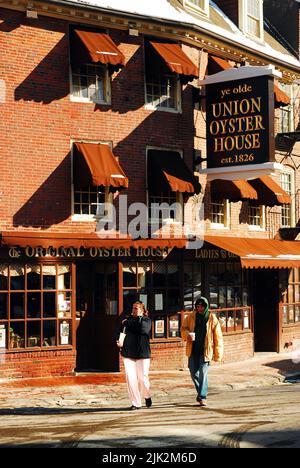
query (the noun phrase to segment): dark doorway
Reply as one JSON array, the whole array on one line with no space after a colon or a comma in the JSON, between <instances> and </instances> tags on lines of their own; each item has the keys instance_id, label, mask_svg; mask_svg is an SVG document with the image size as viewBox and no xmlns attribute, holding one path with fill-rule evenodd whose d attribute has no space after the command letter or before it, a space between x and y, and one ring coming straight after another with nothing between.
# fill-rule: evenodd
<instances>
[{"instance_id":1,"label":"dark doorway","mask_svg":"<svg viewBox=\"0 0 300 468\"><path fill-rule=\"evenodd\" d=\"M275 270L261 269L263 270L253 270L252 274L254 317L254 330L255 352L279 352L278 336L279 332L279 281L278 272Z\"/></svg>"},{"instance_id":2,"label":"dark doorway","mask_svg":"<svg viewBox=\"0 0 300 468\"><path fill-rule=\"evenodd\" d=\"M116 333L118 322L118 309L117 305L118 291L118 275L117 264L109 263L77 263L77 362L76 371L89 371L114 372L119 370L119 353L116 343Z\"/></svg>"}]
</instances>

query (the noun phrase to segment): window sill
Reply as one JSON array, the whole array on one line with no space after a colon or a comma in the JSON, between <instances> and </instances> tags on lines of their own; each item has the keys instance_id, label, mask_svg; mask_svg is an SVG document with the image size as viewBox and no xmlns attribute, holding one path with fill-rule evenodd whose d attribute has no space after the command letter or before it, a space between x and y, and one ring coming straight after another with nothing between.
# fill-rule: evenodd
<instances>
[{"instance_id":1,"label":"window sill","mask_svg":"<svg viewBox=\"0 0 300 468\"><path fill-rule=\"evenodd\" d=\"M81 98L75 97L71 95L70 96L70 100L71 102L84 103L98 105L111 106L111 102L103 101L93 101L87 98Z\"/></svg>"},{"instance_id":2,"label":"window sill","mask_svg":"<svg viewBox=\"0 0 300 468\"><path fill-rule=\"evenodd\" d=\"M257 226L252 225L248 225L248 227L250 231L259 232L264 232L266 231L265 228L264 228Z\"/></svg>"},{"instance_id":3,"label":"window sill","mask_svg":"<svg viewBox=\"0 0 300 468\"><path fill-rule=\"evenodd\" d=\"M211 229L222 230L229 230L229 227L222 224L215 223L211 223L210 227Z\"/></svg>"},{"instance_id":4,"label":"window sill","mask_svg":"<svg viewBox=\"0 0 300 468\"><path fill-rule=\"evenodd\" d=\"M182 113L181 109L179 110L180 109L169 108L157 107L150 104L145 104L144 107L145 110L155 111L170 112L168 113L180 114Z\"/></svg>"},{"instance_id":5,"label":"window sill","mask_svg":"<svg viewBox=\"0 0 300 468\"><path fill-rule=\"evenodd\" d=\"M179 221L175 221L172 219L164 219L166 220L154 219L153 218L149 220L149 224L152 225L157 225L157 224L161 225L163 223L165 225L172 225L183 226L184 224L183 222Z\"/></svg>"},{"instance_id":6,"label":"window sill","mask_svg":"<svg viewBox=\"0 0 300 468\"><path fill-rule=\"evenodd\" d=\"M92 215L83 215L75 214L77 215L72 215L71 220L73 222L98 222L104 219L104 218L98 216ZM113 219L105 219L105 222L110 223L108 222L113 222Z\"/></svg>"}]
</instances>

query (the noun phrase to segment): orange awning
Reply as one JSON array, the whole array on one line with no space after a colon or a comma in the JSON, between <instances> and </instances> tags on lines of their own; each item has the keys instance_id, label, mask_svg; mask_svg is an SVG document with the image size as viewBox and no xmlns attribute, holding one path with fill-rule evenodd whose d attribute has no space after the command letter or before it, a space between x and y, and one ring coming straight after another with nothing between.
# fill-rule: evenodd
<instances>
[{"instance_id":1,"label":"orange awning","mask_svg":"<svg viewBox=\"0 0 300 468\"><path fill-rule=\"evenodd\" d=\"M247 268L300 268L300 241L284 241L272 239L262 239L231 237L205 236L205 242L213 245L223 250L229 251L239 257L241 260L242 267Z\"/></svg>"},{"instance_id":2,"label":"orange awning","mask_svg":"<svg viewBox=\"0 0 300 468\"><path fill-rule=\"evenodd\" d=\"M148 153L148 187L152 194L160 194L163 192L178 192L192 194L201 192L201 186L196 178L186 165L183 159L178 152L172 151L162 151L150 150Z\"/></svg>"},{"instance_id":3,"label":"orange awning","mask_svg":"<svg viewBox=\"0 0 300 468\"><path fill-rule=\"evenodd\" d=\"M291 204L292 200L290 196L269 176L264 176L257 179L249 180L249 184L257 191L258 195L258 199L260 204L269 206L273 206L285 204Z\"/></svg>"},{"instance_id":4,"label":"orange awning","mask_svg":"<svg viewBox=\"0 0 300 468\"><path fill-rule=\"evenodd\" d=\"M75 36L75 44L72 44L72 61L77 63L79 62L108 64L118 68L125 66L125 58L122 52L118 48L109 35L102 33L78 30L74 30Z\"/></svg>"},{"instance_id":5,"label":"orange awning","mask_svg":"<svg viewBox=\"0 0 300 468\"><path fill-rule=\"evenodd\" d=\"M184 53L179 44L171 43L159 43L150 41L150 44L162 58L171 72L188 77L192 80L199 77L199 71L197 66L193 64L193 63L185 53Z\"/></svg>"},{"instance_id":6,"label":"orange awning","mask_svg":"<svg viewBox=\"0 0 300 468\"><path fill-rule=\"evenodd\" d=\"M22 248L31 247L35 248L40 247L44 249L57 248L72 248L76 249L83 248L87 249L92 248L150 248L162 248L166 247L173 248L182 248L186 247L188 241L184 238L170 238L166 239L160 238L134 240L129 236L120 236L117 232L113 238L101 238L96 232L84 234L70 233L31 232L25 231L8 231L2 233L2 239L1 244L8 247L18 247Z\"/></svg>"},{"instance_id":7,"label":"orange awning","mask_svg":"<svg viewBox=\"0 0 300 468\"><path fill-rule=\"evenodd\" d=\"M104 144L86 143L75 143L76 150L74 153L74 182L77 188L83 188L91 185L108 187L119 190L124 188L128 188L128 179L125 174L119 163L113 154L109 146Z\"/></svg>"},{"instance_id":8,"label":"orange awning","mask_svg":"<svg viewBox=\"0 0 300 468\"><path fill-rule=\"evenodd\" d=\"M291 102L290 97L285 94L276 84L274 84L274 88L275 106L276 108L281 107L288 106Z\"/></svg>"},{"instance_id":9,"label":"orange awning","mask_svg":"<svg viewBox=\"0 0 300 468\"><path fill-rule=\"evenodd\" d=\"M209 55L208 59L207 74L210 75L232 68L228 61L219 57L211 55Z\"/></svg>"},{"instance_id":10,"label":"orange awning","mask_svg":"<svg viewBox=\"0 0 300 468\"><path fill-rule=\"evenodd\" d=\"M244 180L239 180L233 181L217 179L211 182L211 193L213 198L217 200L226 199L235 202L242 200L258 200L258 195L256 191L248 182Z\"/></svg>"}]
</instances>

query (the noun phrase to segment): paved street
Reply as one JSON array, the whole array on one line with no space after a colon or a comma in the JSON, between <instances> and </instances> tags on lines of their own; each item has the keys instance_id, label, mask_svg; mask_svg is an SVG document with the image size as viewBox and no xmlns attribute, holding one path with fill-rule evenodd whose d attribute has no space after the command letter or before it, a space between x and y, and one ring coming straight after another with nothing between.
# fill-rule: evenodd
<instances>
[{"instance_id":1,"label":"paved street","mask_svg":"<svg viewBox=\"0 0 300 468\"><path fill-rule=\"evenodd\" d=\"M120 374L111 377L110 382L94 385L90 376L82 377L84 384L77 378L80 385L54 386L26 387L12 388L4 383L1 390L0 409L0 436L1 446L118 448L133 447L168 447L187 448L220 447L242 448L251 447L300 447L300 383L283 383L284 377L278 378L289 361L277 358L272 363L259 360L225 365L211 369L211 390L208 408L201 408L196 404L193 387L187 371L165 374L152 374L152 380L154 407L129 413L124 377ZM226 384L225 375L232 385ZM234 377L229 377L230 372L234 372Z\"/></svg>"}]
</instances>

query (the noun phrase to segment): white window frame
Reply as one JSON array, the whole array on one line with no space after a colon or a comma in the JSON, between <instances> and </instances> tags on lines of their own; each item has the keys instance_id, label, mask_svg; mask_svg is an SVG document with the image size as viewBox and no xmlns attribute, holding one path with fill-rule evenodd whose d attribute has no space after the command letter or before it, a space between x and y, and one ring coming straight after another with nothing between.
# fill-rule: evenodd
<instances>
[{"instance_id":1,"label":"white window frame","mask_svg":"<svg viewBox=\"0 0 300 468\"><path fill-rule=\"evenodd\" d=\"M81 66L92 66L96 69L98 67L104 69L104 100L96 99L98 100L93 100L89 98L81 97L74 95L73 72L72 66L70 63L70 100L73 102L90 103L92 104L111 105L111 78L109 72L108 65L97 64L93 63L85 63Z\"/></svg>"},{"instance_id":2,"label":"white window frame","mask_svg":"<svg viewBox=\"0 0 300 468\"><path fill-rule=\"evenodd\" d=\"M224 223L216 223L212 221L212 215L211 204L210 207L210 211L209 215L210 219L210 228L218 230L219 229L229 229L230 223L230 203L228 199L224 199L223 201L224 207ZM215 203L212 197L211 202L212 203L210 204ZM222 203L221 201L220 204Z\"/></svg>"},{"instance_id":3,"label":"white window frame","mask_svg":"<svg viewBox=\"0 0 300 468\"><path fill-rule=\"evenodd\" d=\"M259 205L260 211L260 224L259 226L257 225L250 224L250 212L251 204L249 201L248 208L248 226L250 231L265 231L266 229L266 209L265 205Z\"/></svg>"},{"instance_id":4,"label":"white window frame","mask_svg":"<svg viewBox=\"0 0 300 468\"><path fill-rule=\"evenodd\" d=\"M146 68L145 70L144 79L145 99L145 103L144 108L147 110L151 110L167 112L176 113L182 113L182 98L181 100L182 86L180 80L179 75L175 74L168 74L162 75L167 77L170 76L174 78L175 84L175 90L174 88L175 96L175 106L174 108L170 107L164 107L150 103L147 103L147 84L148 84Z\"/></svg>"},{"instance_id":5,"label":"white window frame","mask_svg":"<svg viewBox=\"0 0 300 468\"><path fill-rule=\"evenodd\" d=\"M295 173L291 171L287 170L283 170L280 175L280 186L291 196L292 200L291 206L290 204L289 206L291 211L291 215L290 219L291 221L289 226L285 225L282 224L282 218L283 210L286 206L281 206L281 217L280 224L281 228L290 228L295 227L296 220L295 217ZM289 191L286 186L283 180L283 175L289 175L291 178L291 190Z\"/></svg>"},{"instance_id":6,"label":"white window frame","mask_svg":"<svg viewBox=\"0 0 300 468\"><path fill-rule=\"evenodd\" d=\"M190 0L183 0L184 8L185 6L188 11L189 9L191 10L198 13L201 13L202 15L209 16L209 0L197 0L197 4Z\"/></svg>"},{"instance_id":7,"label":"white window frame","mask_svg":"<svg viewBox=\"0 0 300 468\"><path fill-rule=\"evenodd\" d=\"M264 26L263 17L264 19L263 10L263 0L259 0L260 4L259 3L260 17L258 18L259 22L259 36L254 35L249 32L248 29L248 16L252 16L248 14L248 1L250 0L239 0L239 27L243 32L246 35L252 38L261 41L265 40L264 39Z\"/></svg>"},{"instance_id":8,"label":"white window frame","mask_svg":"<svg viewBox=\"0 0 300 468\"><path fill-rule=\"evenodd\" d=\"M171 218L165 218L164 221L165 224L169 224L184 225L184 207L183 196L181 192L176 192L176 203L179 203L181 206L181 212L177 211L175 215L175 219ZM163 151L161 152L168 151L178 152L183 160L183 152L182 150L166 148L156 147L146 147L146 179L148 184L148 174L147 170L148 166L148 153L150 150ZM161 223L161 220L157 218L150 218L149 213L149 209L150 209L149 205L150 201L149 188L147 185L147 206L148 220L148 224L156 224Z\"/></svg>"},{"instance_id":9,"label":"white window frame","mask_svg":"<svg viewBox=\"0 0 300 468\"><path fill-rule=\"evenodd\" d=\"M88 214L79 214L75 213L75 201L74 178L74 170L73 172L74 164L73 165L74 157L74 153L75 143L84 143L103 144L107 144L112 150L112 143L105 141L79 141L75 140L71 142L71 195L72 211L71 220L77 222L75 221L84 222L96 222L100 220L104 217L107 219L107 222L111 222L113 219L113 211L112 206L114 198L114 194L111 192L109 192L109 187L105 187L105 203L109 203L109 212L104 215L104 216Z\"/></svg>"}]
</instances>

